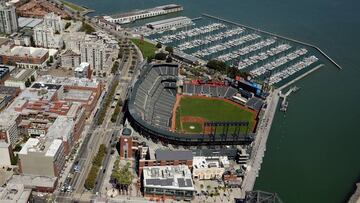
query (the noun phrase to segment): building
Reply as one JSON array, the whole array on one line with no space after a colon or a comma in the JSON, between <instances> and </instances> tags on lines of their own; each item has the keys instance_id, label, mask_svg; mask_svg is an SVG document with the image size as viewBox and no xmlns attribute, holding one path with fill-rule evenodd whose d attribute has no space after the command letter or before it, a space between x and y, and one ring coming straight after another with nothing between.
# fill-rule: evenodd
<instances>
[{"instance_id":1,"label":"building","mask_svg":"<svg viewBox=\"0 0 360 203\"><path fill-rule=\"evenodd\" d=\"M82 45L85 41L86 32L71 32L69 33L65 33L63 34L63 38L65 45L66 49L68 49L73 51L76 53L80 53L81 47L81 43Z\"/></svg>"},{"instance_id":2,"label":"building","mask_svg":"<svg viewBox=\"0 0 360 203\"><path fill-rule=\"evenodd\" d=\"M190 169L185 165L179 165L177 166L159 166L147 167L143 169L143 186L144 196L150 199L150 201L158 198L163 199L189 200L188 201L192 200L196 192L191 175Z\"/></svg>"},{"instance_id":3,"label":"building","mask_svg":"<svg viewBox=\"0 0 360 203\"><path fill-rule=\"evenodd\" d=\"M44 18L43 24L45 24L47 26L52 28L55 32L59 32L59 33L63 32L64 27L60 16L52 12L45 15Z\"/></svg>"},{"instance_id":4,"label":"building","mask_svg":"<svg viewBox=\"0 0 360 203\"><path fill-rule=\"evenodd\" d=\"M4 85L10 87L17 87L21 89L22 90L26 88L26 82L32 80L33 77L34 81L37 77L37 73L36 70L32 69L19 69L13 73L12 73L9 79L5 81Z\"/></svg>"},{"instance_id":5,"label":"building","mask_svg":"<svg viewBox=\"0 0 360 203\"><path fill-rule=\"evenodd\" d=\"M55 191L56 186L58 182L58 178L56 177L37 176L31 175L13 175L9 181L8 180L8 184L24 184L25 189L30 189L33 191L38 192L42 192L51 193Z\"/></svg>"},{"instance_id":6,"label":"building","mask_svg":"<svg viewBox=\"0 0 360 203\"><path fill-rule=\"evenodd\" d=\"M72 50L68 49L62 54L61 55L61 66L67 68L74 68L80 66L81 60L81 55Z\"/></svg>"},{"instance_id":7,"label":"building","mask_svg":"<svg viewBox=\"0 0 360 203\"><path fill-rule=\"evenodd\" d=\"M62 17L60 18L65 18L69 17L67 13L59 8L58 8L46 0L30 0L30 1L16 8L16 12L17 12L19 16L26 17L42 18L49 13L54 13L60 16Z\"/></svg>"},{"instance_id":8,"label":"building","mask_svg":"<svg viewBox=\"0 0 360 203\"><path fill-rule=\"evenodd\" d=\"M46 61L48 60L49 56L49 50L47 49L30 47L16 46L9 50L3 50L0 54L0 63L8 65L13 65L17 64L21 67L28 68L42 68L46 66Z\"/></svg>"},{"instance_id":9,"label":"building","mask_svg":"<svg viewBox=\"0 0 360 203\"><path fill-rule=\"evenodd\" d=\"M90 64L86 62L82 62L79 66L75 68L75 77L80 78L91 78L91 75Z\"/></svg>"},{"instance_id":10,"label":"building","mask_svg":"<svg viewBox=\"0 0 360 203\"><path fill-rule=\"evenodd\" d=\"M229 167L229 161L227 157L225 156L213 157L195 156L193 159L193 178L196 179L201 180L222 179L222 177L225 171L225 169Z\"/></svg>"},{"instance_id":11,"label":"building","mask_svg":"<svg viewBox=\"0 0 360 203\"><path fill-rule=\"evenodd\" d=\"M48 48L52 48L59 49L63 47L63 44L62 35L58 32L51 26L46 24L44 19L44 23L37 26L34 29L33 39L34 39L35 46L40 47Z\"/></svg>"},{"instance_id":12,"label":"building","mask_svg":"<svg viewBox=\"0 0 360 203\"><path fill-rule=\"evenodd\" d=\"M85 110L87 116L89 116L95 107L100 96L101 95L102 87L101 83L93 79L83 78L77 78L71 77L73 78L63 77L55 77L48 75L44 75L46 76L39 77L37 80L38 83L58 85L60 84L63 86L63 90L62 94L58 95L58 99L61 100L71 102L76 102L81 103Z\"/></svg>"},{"instance_id":13,"label":"building","mask_svg":"<svg viewBox=\"0 0 360 203\"><path fill-rule=\"evenodd\" d=\"M97 36L87 35L85 40L86 41L81 44L80 54L81 52L81 62L85 62L89 63L91 68L95 70L102 70L106 60L106 48L105 44L103 40L99 40Z\"/></svg>"},{"instance_id":14,"label":"building","mask_svg":"<svg viewBox=\"0 0 360 203\"><path fill-rule=\"evenodd\" d=\"M139 149L137 147L138 145L137 140L133 140L132 135L132 130L129 128L123 128L119 139L119 158L122 159L128 160L133 159L136 153Z\"/></svg>"},{"instance_id":15,"label":"building","mask_svg":"<svg viewBox=\"0 0 360 203\"><path fill-rule=\"evenodd\" d=\"M4 141L0 141L0 166L10 166L11 164L11 159L13 154L12 152L12 148L10 144Z\"/></svg>"},{"instance_id":16,"label":"building","mask_svg":"<svg viewBox=\"0 0 360 203\"><path fill-rule=\"evenodd\" d=\"M18 29L18 24L17 17L14 6L7 6L3 0L0 4L0 31L1 33L12 34L12 33L17 31Z\"/></svg>"},{"instance_id":17,"label":"building","mask_svg":"<svg viewBox=\"0 0 360 203\"><path fill-rule=\"evenodd\" d=\"M181 17L178 17L162 20L149 23L146 24L147 27L158 32L163 31L180 28L186 26L192 25L193 23L191 19L187 17L179 16Z\"/></svg>"},{"instance_id":18,"label":"building","mask_svg":"<svg viewBox=\"0 0 360 203\"><path fill-rule=\"evenodd\" d=\"M65 163L65 151L63 141L59 139L53 139L53 140L42 137L37 138L29 138L19 153L19 169L22 174L29 175L34 175L52 177L58 177Z\"/></svg>"},{"instance_id":19,"label":"building","mask_svg":"<svg viewBox=\"0 0 360 203\"><path fill-rule=\"evenodd\" d=\"M12 145L13 147L20 139L20 133L17 127L17 126L19 122L19 113L17 112L6 109L0 113L0 140L3 141L4 141Z\"/></svg>"},{"instance_id":20,"label":"building","mask_svg":"<svg viewBox=\"0 0 360 203\"><path fill-rule=\"evenodd\" d=\"M127 13L114 15L110 16L104 16L104 19L112 23L124 24L132 22L141 19L153 17L181 11L183 10L183 7L179 5L173 4L168 4L170 5L165 5L153 8L143 10L135 11Z\"/></svg>"},{"instance_id":21,"label":"building","mask_svg":"<svg viewBox=\"0 0 360 203\"><path fill-rule=\"evenodd\" d=\"M31 195L31 189L26 189L24 185L24 184L19 183L21 184L7 184L4 186L0 187L0 202L5 203L25 203L29 202Z\"/></svg>"},{"instance_id":22,"label":"building","mask_svg":"<svg viewBox=\"0 0 360 203\"><path fill-rule=\"evenodd\" d=\"M3 82L8 79L10 75L10 71L9 67L4 66L0 66L0 85L5 83Z\"/></svg>"},{"instance_id":23,"label":"building","mask_svg":"<svg viewBox=\"0 0 360 203\"><path fill-rule=\"evenodd\" d=\"M159 149L155 151L155 158L150 155L150 159L140 159L139 162L138 166L139 176L141 176L141 172L143 171L143 168L151 166L172 166L185 165L190 169L192 169L193 165L193 155L191 151L179 151L161 150Z\"/></svg>"},{"instance_id":24,"label":"building","mask_svg":"<svg viewBox=\"0 0 360 203\"><path fill-rule=\"evenodd\" d=\"M1 85L0 86L0 111L1 111L7 107L20 92L20 88L14 87L9 87Z\"/></svg>"},{"instance_id":25,"label":"building","mask_svg":"<svg viewBox=\"0 0 360 203\"><path fill-rule=\"evenodd\" d=\"M32 29L36 27L36 26L41 24L43 23L43 19L36 18L20 17L19 16L18 21L19 28L25 28Z\"/></svg>"}]
</instances>

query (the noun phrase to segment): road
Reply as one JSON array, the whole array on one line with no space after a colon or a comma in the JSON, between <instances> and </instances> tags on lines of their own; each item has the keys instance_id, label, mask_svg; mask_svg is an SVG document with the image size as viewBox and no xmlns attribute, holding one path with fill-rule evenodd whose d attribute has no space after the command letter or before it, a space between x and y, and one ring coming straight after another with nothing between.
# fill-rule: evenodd
<instances>
[{"instance_id":1,"label":"road","mask_svg":"<svg viewBox=\"0 0 360 203\"><path fill-rule=\"evenodd\" d=\"M121 61L121 63L119 67L121 67L120 72L120 78L117 92L120 91L120 99L124 102L127 96L128 88L135 76L136 75L132 75L132 77L129 77L129 69L131 65L132 57L132 52L130 52L129 60L127 62ZM93 193L96 194L101 191L101 187L103 183L105 176L107 170L112 170L112 169L108 167L109 162L111 154L110 151L112 150L108 150L103 165L105 169L105 171L101 171L97 179L98 183L94 189ZM123 114L122 110L121 113L119 113L118 117L115 123L109 122L108 123L107 129L111 129L113 135L115 132L116 136L117 138L118 134L117 133L119 132L122 125ZM105 144L110 147L112 143L114 143L112 139L111 141L107 140L104 144ZM136 63L139 64L141 59L137 59Z\"/></svg>"}]
</instances>

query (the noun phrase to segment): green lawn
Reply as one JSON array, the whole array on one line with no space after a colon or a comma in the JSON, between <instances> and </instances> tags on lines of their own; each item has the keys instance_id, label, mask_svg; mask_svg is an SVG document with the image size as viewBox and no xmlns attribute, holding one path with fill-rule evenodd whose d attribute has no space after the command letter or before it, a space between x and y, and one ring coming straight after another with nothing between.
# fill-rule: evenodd
<instances>
[{"instance_id":1,"label":"green lawn","mask_svg":"<svg viewBox=\"0 0 360 203\"><path fill-rule=\"evenodd\" d=\"M81 12L85 11L85 8L82 7L72 3L62 0L61 0L61 4L62 3L66 6L74 10Z\"/></svg>"},{"instance_id":2,"label":"green lawn","mask_svg":"<svg viewBox=\"0 0 360 203\"><path fill-rule=\"evenodd\" d=\"M141 50L139 51L141 51L144 58L147 58L151 56L154 56L156 49L155 45L152 44L146 41L140 40L142 39L136 39L134 38L130 40Z\"/></svg>"},{"instance_id":3,"label":"green lawn","mask_svg":"<svg viewBox=\"0 0 360 203\"><path fill-rule=\"evenodd\" d=\"M181 131L180 120L179 122L181 116L190 116L201 117L209 121L249 121L250 123L249 130L251 130L255 124L253 116L254 116L251 112L244 110L232 104L219 100L212 100L199 98L187 97L182 97L179 106L177 110L176 119L176 127L177 131ZM232 132L236 129L234 127L230 127L228 131ZM187 126L182 126L184 131L192 132L185 127ZM246 127L243 127L242 132L246 131ZM222 130L222 128L218 128L218 130ZM201 128L199 132L203 132Z\"/></svg>"}]
</instances>

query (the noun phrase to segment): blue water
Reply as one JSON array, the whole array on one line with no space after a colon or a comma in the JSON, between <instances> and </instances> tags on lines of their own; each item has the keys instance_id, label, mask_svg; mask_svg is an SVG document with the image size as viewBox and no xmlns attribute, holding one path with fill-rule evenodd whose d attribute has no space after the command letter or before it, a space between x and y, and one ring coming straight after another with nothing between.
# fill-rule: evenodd
<instances>
[{"instance_id":1,"label":"blue water","mask_svg":"<svg viewBox=\"0 0 360 203\"><path fill-rule=\"evenodd\" d=\"M146 8L169 3L177 3L183 5L186 10L179 15L194 17L202 13L207 13L272 32L291 37L317 45L345 69L339 71L334 67L329 65L296 84L301 87L300 91L291 96L289 108L285 118L282 113L277 113L268 141L266 155L255 188L278 193L284 202L299 203L310 203L315 202L334 203L345 202L353 191L355 182L360 181L360 158L359 154L360 134L357 127L360 123L360 87L359 83L360 73L360 40L360 0L305 0L301 1L289 0L183 0L176 1L164 0L72 0L73 2L88 6L97 11L92 15L109 14L137 9Z\"/></svg>"}]
</instances>

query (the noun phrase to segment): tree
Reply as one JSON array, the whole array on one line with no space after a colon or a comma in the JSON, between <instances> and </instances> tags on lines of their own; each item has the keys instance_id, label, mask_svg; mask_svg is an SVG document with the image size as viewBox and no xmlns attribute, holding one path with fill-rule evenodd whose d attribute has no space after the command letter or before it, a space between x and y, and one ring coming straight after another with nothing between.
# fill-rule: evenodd
<instances>
[{"instance_id":1,"label":"tree","mask_svg":"<svg viewBox=\"0 0 360 203\"><path fill-rule=\"evenodd\" d=\"M151 63L152 61L155 57L156 56L152 55L148 57L147 60L148 63Z\"/></svg>"},{"instance_id":2,"label":"tree","mask_svg":"<svg viewBox=\"0 0 360 203\"><path fill-rule=\"evenodd\" d=\"M59 34L61 33L57 30L56 29L55 34Z\"/></svg>"},{"instance_id":3,"label":"tree","mask_svg":"<svg viewBox=\"0 0 360 203\"><path fill-rule=\"evenodd\" d=\"M64 28L66 29L70 27L71 26L71 22L68 22L66 23Z\"/></svg>"},{"instance_id":4,"label":"tree","mask_svg":"<svg viewBox=\"0 0 360 203\"><path fill-rule=\"evenodd\" d=\"M173 60L171 56L168 56L166 60L166 63L172 63Z\"/></svg>"},{"instance_id":5,"label":"tree","mask_svg":"<svg viewBox=\"0 0 360 203\"><path fill-rule=\"evenodd\" d=\"M29 79L27 79L25 83L26 88L27 87L30 87L31 83Z\"/></svg>"},{"instance_id":6,"label":"tree","mask_svg":"<svg viewBox=\"0 0 360 203\"><path fill-rule=\"evenodd\" d=\"M172 54L174 50L173 51L173 47L169 46L168 45L165 49L165 51L166 51L171 54Z\"/></svg>"},{"instance_id":7,"label":"tree","mask_svg":"<svg viewBox=\"0 0 360 203\"><path fill-rule=\"evenodd\" d=\"M161 47L162 49L162 45L161 42L159 42L156 44L156 48L160 49Z\"/></svg>"},{"instance_id":8,"label":"tree","mask_svg":"<svg viewBox=\"0 0 360 203\"><path fill-rule=\"evenodd\" d=\"M50 62L48 63L53 63L53 56L50 56L48 61Z\"/></svg>"},{"instance_id":9,"label":"tree","mask_svg":"<svg viewBox=\"0 0 360 203\"><path fill-rule=\"evenodd\" d=\"M33 82L35 81L35 78L33 74L30 79L32 83Z\"/></svg>"},{"instance_id":10,"label":"tree","mask_svg":"<svg viewBox=\"0 0 360 203\"><path fill-rule=\"evenodd\" d=\"M103 77L106 77L106 72L104 72L103 75Z\"/></svg>"},{"instance_id":11,"label":"tree","mask_svg":"<svg viewBox=\"0 0 360 203\"><path fill-rule=\"evenodd\" d=\"M165 60L167 56L167 54L165 53L160 52L160 53L155 54L155 59L158 60Z\"/></svg>"}]
</instances>

